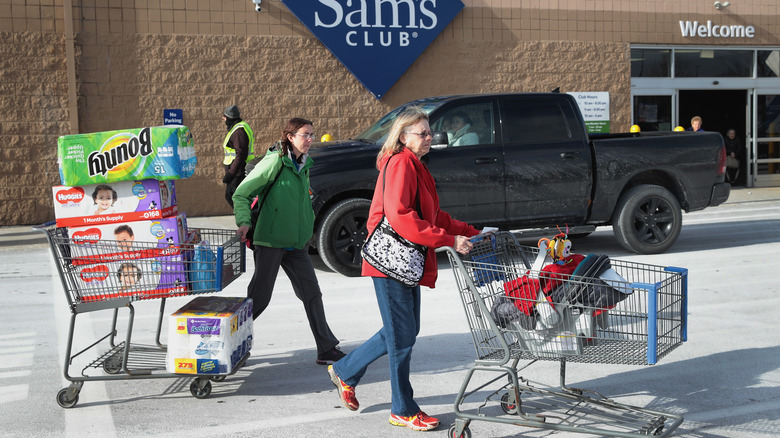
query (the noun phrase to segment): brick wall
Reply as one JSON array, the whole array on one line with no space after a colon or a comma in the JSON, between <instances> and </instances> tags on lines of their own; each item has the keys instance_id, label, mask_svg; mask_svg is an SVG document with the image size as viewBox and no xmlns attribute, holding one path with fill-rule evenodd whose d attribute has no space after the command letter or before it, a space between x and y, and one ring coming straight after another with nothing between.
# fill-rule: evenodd
<instances>
[{"instance_id":1,"label":"brick wall","mask_svg":"<svg viewBox=\"0 0 780 438\"><path fill-rule=\"evenodd\" d=\"M61 35L36 32L0 32L0 225L41 223L53 218L51 198L51 186L59 183L59 175L56 163L56 141L58 136L69 131L64 46L64 39Z\"/></svg>"},{"instance_id":2,"label":"brick wall","mask_svg":"<svg viewBox=\"0 0 780 438\"><path fill-rule=\"evenodd\" d=\"M221 183L221 143L226 131L220 114L227 105L237 104L253 128L259 145L270 146L287 118L301 115L314 121L317 134L329 133L338 139L354 135L385 112L406 101L424 96L453 93L526 91L609 91L612 131L627 131L630 120L630 80L629 43L691 44L680 37L678 19L716 19L736 23L754 22L760 29L760 38L752 41L699 40L696 44L777 44L779 7L760 0L747 0L718 13L709 2L692 6L682 1L665 2L661 12L652 4L642 1L529 0L520 7L510 0L465 0L466 7L379 102L375 99L278 0L263 0L263 13L255 13L249 0L144 0L108 2L97 0L0 0L0 144L2 195L0 225L32 224L53 218L49 187L57 183L56 136L69 133L63 9L63 1L72 1L79 132L91 132L162 124L163 108L181 108L194 137L199 163L194 177L177 183L180 208L191 216L230 214Z\"/></svg>"}]
</instances>

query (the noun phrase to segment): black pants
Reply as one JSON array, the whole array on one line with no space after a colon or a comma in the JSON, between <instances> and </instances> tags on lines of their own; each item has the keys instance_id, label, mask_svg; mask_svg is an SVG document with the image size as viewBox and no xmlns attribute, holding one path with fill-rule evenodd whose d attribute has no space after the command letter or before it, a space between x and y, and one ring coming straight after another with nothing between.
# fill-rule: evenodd
<instances>
[{"instance_id":1,"label":"black pants","mask_svg":"<svg viewBox=\"0 0 780 438\"><path fill-rule=\"evenodd\" d=\"M331 330L326 320L321 291L307 249L285 249L256 246L254 251L255 271L249 284L247 293L248 297L253 299L253 316L255 320L264 311L270 302L280 265L285 272L291 283L297 298L301 300L315 341L318 353L325 353L340 343Z\"/></svg>"},{"instance_id":2,"label":"black pants","mask_svg":"<svg viewBox=\"0 0 780 438\"><path fill-rule=\"evenodd\" d=\"M229 182L226 185L225 193L225 197L227 201L231 208L233 208L233 204L232 197L240 183L244 180L245 176L243 175L238 175Z\"/></svg>"}]
</instances>

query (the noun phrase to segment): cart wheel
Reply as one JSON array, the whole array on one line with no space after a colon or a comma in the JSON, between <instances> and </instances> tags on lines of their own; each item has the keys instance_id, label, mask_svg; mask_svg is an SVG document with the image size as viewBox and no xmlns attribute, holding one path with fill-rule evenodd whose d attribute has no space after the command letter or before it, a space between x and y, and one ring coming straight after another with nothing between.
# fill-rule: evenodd
<instances>
[{"instance_id":1,"label":"cart wheel","mask_svg":"<svg viewBox=\"0 0 780 438\"><path fill-rule=\"evenodd\" d=\"M111 357L103 363L103 368L106 373L111 374L116 374L120 372L122 368L121 361L121 357L117 358L115 357Z\"/></svg>"},{"instance_id":2,"label":"cart wheel","mask_svg":"<svg viewBox=\"0 0 780 438\"><path fill-rule=\"evenodd\" d=\"M57 403L63 408L70 408L74 407L77 403L79 398L78 393L71 399L68 398L68 388L63 388L58 392L57 397Z\"/></svg>"},{"instance_id":3,"label":"cart wheel","mask_svg":"<svg viewBox=\"0 0 780 438\"><path fill-rule=\"evenodd\" d=\"M197 378L190 384L190 390L193 396L197 398L202 399L208 398L212 390L212 386L210 380ZM205 383L201 385L199 382L204 381Z\"/></svg>"},{"instance_id":4,"label":"cart wheel","mask_svg":"<svg viewBox=\"0 0 780 438\"><path fill-rule=\"evenodd\" d=\"M503 411L507 414L516 415L518 414L518 409L522 402L518 400L516 404L511 398L514 398L508 392L501 397L501 407Z\"/></svg>"},{"instance_id":5,"label":"cart wheel","mask_svg":"<svg viewBox=\"0 0 780 438\"><path fill-rule=\"evenodd\" d=\"M470 430L467 425L463 430L463 432L458 437L456 434L456 426L453 424L449 429L448 433L448 437L453 438L471 438L471 432Z\"/></svg>"},{"instance_id":6,"label":"cart wheel","mask_svg":"<svg viewBox=\"0 0 780 438\"><path fill-rule=\"evenodd\" d=\"M224 375L218 375L220 376L215 376L211 378L212 381L217 382L221 382L225 380L226 378L226 376Z\"/></svg>"}]
</instances>

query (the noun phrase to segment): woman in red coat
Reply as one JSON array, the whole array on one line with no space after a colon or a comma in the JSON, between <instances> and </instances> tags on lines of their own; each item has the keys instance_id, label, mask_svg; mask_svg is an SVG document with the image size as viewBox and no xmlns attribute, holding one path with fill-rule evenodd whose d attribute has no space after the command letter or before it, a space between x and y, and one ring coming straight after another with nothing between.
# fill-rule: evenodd
<instances>
[{"instance_id":1,"label":"woman in red coat","mask_svg":"<svg viewBox=\"0 0 780 438\"><path fill-rule=\"evenodd\" d=\"M479 233L476 229L465 223L453 219L440 209L434 179L420 158L429 152L432 138L427 114L419 107L409 107L397 117L377 158L377 166L380 171L369 214L367 226L369 233L378 225L384 213L395 231L407 240L428 247L421 285L434 288L438 273L435 247L450 246L462 254L467 254L472 246L469 238ZM431 430L438 427L439 421L423 412L414 400L409 375L412 348L420 329L420 286L408 287L396 280L387 277L364 261L362 267L362 275L372 277L383 326L374 336L329 368L330 377L337 388L342 401L349 410L357 410L359 406L354 389L370 364L385 354L389 356L391 388L391 410L389 422L394 425L408 427L414 430ZM422 218L417 210L417 195Z\"/></svg>"}]
</instances>

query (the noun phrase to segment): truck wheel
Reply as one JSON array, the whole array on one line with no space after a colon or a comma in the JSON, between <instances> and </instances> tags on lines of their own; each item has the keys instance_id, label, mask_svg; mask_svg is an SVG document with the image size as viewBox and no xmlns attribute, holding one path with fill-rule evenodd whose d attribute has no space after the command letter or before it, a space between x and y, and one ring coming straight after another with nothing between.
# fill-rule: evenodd
<instances>
[{"instance_id":1,"label":"truck wheel","mask_svg":"<svg viewBox=\"0 0 780 438\"><path fill-rule=\"evenodd\" d=\"M680 205L676 198L665 188L654 185L641 185L631 189L622 195L617 205L613 222L613 230L619 244L624 248L630 251L641 254L655 254L664 252L674 244L680 233L682 225L682 215Z\"/></svg>"},{"instance_id":2,"label":"truck wheel","mask_svg":"<svg viewBox=\"0 0 780 438\"><path fill-rule=\"evenodd\" d=\"M363 198L351 198L339 202L327 212L320 228L317 239L317 246L320 256L326 265L335 271L349 277L360 276L362 263L361 250L367 236L366 224L371 201Z\"/></svg>"}]
</instances>

